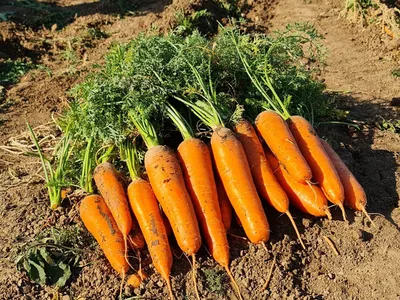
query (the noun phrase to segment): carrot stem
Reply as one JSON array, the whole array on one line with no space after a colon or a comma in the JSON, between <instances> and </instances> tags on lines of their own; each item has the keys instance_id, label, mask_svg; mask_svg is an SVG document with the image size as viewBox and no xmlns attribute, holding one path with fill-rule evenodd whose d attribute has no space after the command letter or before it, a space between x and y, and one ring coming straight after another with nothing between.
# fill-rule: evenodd
<instances>
[{"instance_id":1,"label":"carrot stem","mask_svg":"<svg viewBox=\"0 0 400 300\"><path fill-rule=\"evenodd\" d=\"M273 260L272 265L269 271L268 276L264 285L261 290L262 293L265 289L267 289L269 283L272 277L273 270L275 266L276 261L276 257L275 255Z\"/></svg>"},{"instance_id":2,"label":"carrot stem","mask_svg":"<svg viewBox=\"0 0 400 300\"><path fill-rule=\"evenodd\" d=\"M234 286L236 290L240 300L243 300L239 287L236 282L231 271L227 265L225 268L225 269L227 273L230 278L232 283Z\"/></svg>"},{"instance_id":3,"label":"carrot stem","mask_svg":"<svg viewBox=\"0 0 400 300\"><path fill-rule=\"evenodd\" d=\"M198 291L196 277L196 272L197 274L196 267L196 263L195 254L192 254L192 275L194 286L196 297L199 300L200 300L200 297Z\"/></svg>"},{"instance_id":4,"label":"carrot stem","mask_svg":"<svg viewBox=\"0 0 400 300\"><path fill-rule=\"evenodd\" d=\"M362 206L362 209L361 209L364 214L368 219L375 228L376 226L376 224L375 224L366 210L364 206Z\"/></svg>"},{"instance_id":5,"label":"carrot stem","mask_svg":"<svg viewBox=\"0 0 400 300\"><path fill-rule=\"evenodd\" d=\"M298 237L300 243L304 250L306 249L306 248L302 240L301 236L299 232L296 224L290 212L288 211L287 210L286 214L291 222L294 229Z\"/></svg>"}]
</instances>

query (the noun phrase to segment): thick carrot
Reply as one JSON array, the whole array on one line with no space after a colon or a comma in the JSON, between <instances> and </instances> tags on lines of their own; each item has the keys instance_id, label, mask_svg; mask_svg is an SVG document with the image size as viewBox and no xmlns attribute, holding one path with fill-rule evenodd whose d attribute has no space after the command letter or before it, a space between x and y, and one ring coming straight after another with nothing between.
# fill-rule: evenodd
<instances>
[{"instance_id":1,"label":"thick carrot","mask_svg":"<svg viewBox=\"0 0 400 300\"><path fill-rule=\"evenodd\" d=\"M372 224L374 224L367 212L365 208L366 207L367 199L366 193L361 185L336 152L332 148L327 142L321 139L321 142L326 152L332 161L339 175L344 188L345 198L344 203L351 208L355 210L361 211L365 214Z\"/></svg>"},{"instance_id":2,"label":"thick carrot","mask_svg":"<svg viewBox=\"0 0 400 300\"><path fill-rule=\"evenodd\" d=\"M173 261L172 255L167 235L164 224L156 198L150 185L148 182L139 178L133 181L132 181L128 188L128 195L131 208L138 221L141 230L147 243L148 249L154 265L157 270L166 282L171 299L173 299L170 277L170 273Z\"/></svg>"},{"instance_id":3,"label":"thick carrot","mask_svg":"<svg viewBox=\"0 0 400 300\"><path fill-rule=\"evenodd\" d=\"M173 231L179 246L184 252L191 256L197 252L201 245L201 238L198 224L194 209L188 192L185 184L181 168L177 157L169 147L165 146L153 146L145 153L145 165L147 173L157 199L160 203L163 210L170 222Z\"/></svg>"},{"instance_id":4,"label":"thick carrot","mask_svg":"<svg viewBox=\"0 0 400 300\"><path fill-rule=\"evenodd\" d=\"M329 219L330 217L329 210L327 204L327 200L320 188L314 185L310 185L296 181L295 179L291 177L287 171L280 165L278 160L271 152L266 150L265 153L269 163L278 181L282 187L289 197L291 203L298 209L304 212L318 217L328 215Z\"/></svg>"},{"instance_id":5,"label":"thick carrot","mask_svg":"<svg viewBox=\"0 0 400 300\"><path fill-rule=\"evenodd\" d=\"M111 212L116 223L124 238L125 243L127 241L127 237L132 228L132 219L128 204L126 193L124 187L119 178L119 174L115 168L111 163L105 162L100 164L95 168L93 176L97 187L104 200Z\"/></svg>"},{"instance_id":6,"label":"thick carrot","mask_svg":"<svg viewBox=\"0 0 400 300\"><path fill-rule=\"evenodd\" d=\"M229 200L225 190L221 181L219 178L219 176L215 176L217 189L219 205L220 206L222 221L226 230L228 231L230 229L232 221L232 206Z\"/></svg>"},{"instance_id":7,"label":"thick carrot","mask_svg":"<svg viewBox=\"0 0 400 300\"><path fill-rule=\"evenodd\" d=\"M113 268L124 277L130 268L125 258L125 246L123 236L118 227L110 211L102 197L98 195L91 195L84 198L81 203L79 209L81 218L88 231L92 234L99 244L100 247Z\"/></svg>"},{"instance_id":8,"label":"thick carrot","mask_svg":"<svg viewBox=\"0 0 400 300\"><path fill-rule=\"evenodd\" d=\"M312 171L313 176L318 183L328 200L333 203L339 206L342 211L344 220L346 220L345 210L343 206L344 198L344 188L334 165L325 151L312 125L304 118L300 116L293 116L287 120L290 129L301 151Z\"/></svg>"},{"instance_id":9,"label":"thick carrot","mask_svg":"<svg viewBox=\"0 0 400 300\"><path fill-rule=\"evenodd\" d=\"M289 200L285 192L280 185L274 175L265 156L263 147L251 123L243 119L236 123L234 129L237 134L238 138L242 144L246 154L247 159L249 163L255 185L259 193L268 203L271 206L278 211L287 215L291 222L299 239L301 245L305 250L305 246L301 238L299 231L289 210Z\"/></svg>"},{"instance_id":10,"label":"thick carrot","mask_svg":"<svg viewBox=\"0 0 400 300\"><path fill-rule=\"evenodd\" d=\"M222 221L221 213L218 199L218 195L213 172L210 154L206 144L199 139L195 138L190 138L184 140L178 147L178 155L182 168L187 188L192 199L198 221L200 226L208 248L211 254L218 263L225 267L229 266L229 248L224 225Z\"/></svg>"},{"instance_id":11,"label":"thick carrot","mask_svg":"<svg viewBox=\"0 0 400 300\"><path fill-rule=\"evenodd\" d=\"M211 146L217 170L229 199L233 207L241 222L246 234L251 242L264 244L269 238L270 234L269 225L259 197L251 175L250 168L242 145L235 135L230 129L223 127L216 127L211 138Z\"/></svg>"},{"instance_id":12,"label":"thick carrot","mask_svg":"<svg viewBox=\"0 0 400 300\"><path fill-rule=\"evenodd\" d=\"M278 113L271 111L264 111L257 116L255 123L257 129L272 152L287 171L296 181L303 182L309 182L312 177L312 172L301 152L287 124Z\"/></svg>"}]
</instances>

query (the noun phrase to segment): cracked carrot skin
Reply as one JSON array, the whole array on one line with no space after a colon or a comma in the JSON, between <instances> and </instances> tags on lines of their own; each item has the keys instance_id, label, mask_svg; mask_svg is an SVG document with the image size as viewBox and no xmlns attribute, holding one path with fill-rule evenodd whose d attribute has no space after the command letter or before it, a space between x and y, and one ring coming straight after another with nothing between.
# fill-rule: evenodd
<instances>
[{"instance_id":1,"label":"cracked carrot skin","mask_svg":"<svg viewBox=\"0 0 400 300\"><path fill-rule=\"evenodd\" d=\"M300 116L292 116L288 121L289 127L301 151L312 171L314 177L329 201L337 205L343 205L344 199L344 189L338 173L336 170L334 165L325 150L317 134L311 124L304 118Z\"/></svg>"},{"instance_id":2,"label":"cracked carrot skin","mask_svg":"<svg viewBox=\"0 0 400 300\"><path fill-rule=\"evenodd\" d=\"M89 195L82 200L79 208L80 216L86 228L95 238L111 265L120 275L124 276L129 271L129 266L125 258L125 246L123 236L118 227L110 211L102 197L99 195Z\"/></svg>"},{"instance_id":3,"label":"cracked carrot skin","mask_svg":"<svg viewBox=\"0 0 400 300\"><path fill-rule=\"evenodd\" d=\"M210 153L206 144L198 138L187 138L178 147L177 151L179 160L181 164L187 188L193 202L197 217L204 239L211 254L218 263L225 267L229 266L229 250L228 241L226 235L226 231L223 223L218 199L218 195L212 167L212 163Z\"/></svg>"},{"instance_id":4,"label":"cracked carrot skin","mask_svg":"<svg viewBox=\"0 0 400 300\"><path fill-rule=\"evenodd\" d=\"M303 156L286 122L280 115L273 111L264 111L258 115L255 121L256 128L272 152L287 171L297 182L306 182L311 180L312 174L311 170L306 160Z\"/></svg>"},{"instance_id":5,"label":"cracked carrot skin","mask_svg":"<svg viewBox=\"0 0 400 300\"><path fill-rule=\"evenodd\" d=\"M135 215L146 242L154 266L161 275L164 280L169 284L170 278L170 274L173 262L172 254L169 243L167 234L157 200L149 182L139 178L132 181L128 187L127 191L130 205L134 214Z\"/></svg>"},{"instance_id":6,"label":"cracked carrot skin","mask_svg":"<svg viewBox=\"0 0 400 300\"><path fill-rule=\"evenodd\" d=\"M365 192L363 188L356 178L348 168L336 152L332 148L327 142L321 139L321 142L326 152L332 161L338 173L344 188L344 192L345 196L344 203L351 208L355 210L361 211L365 208L367 201L367 197Z\"/></svg>"},{"instance_id":7,"label":"cracked carrot skin","mask_svg":"<svg viewBox=\"0 0 400 300\"><path fill-rule=\"evenodd\" d=\"M211 139L211 146L217 170L229 199L233 207L241 222L247 236L252 243L260 243L268 241L270 234L269 224L253 181L249 165L242 145L234 133L230 129L223 127L215 127Z\"/></svg>"},{"instance_id":8,"label":"cracked carrot skin","mask_svg":"<svg viewBox=\"0 0 400 300\"><path fill-rule=\"evenodd\" d=\"M179 246L186 254L191 255L195 254L201 246L201 239L199 227L192 201L187 190L178 158L172 150L166 146L152 146L146 153L145 158L145 166L150 183L153 188L154 193L170 223L175 237Z\"/></svg>"},{"instance_id":9,"label":"cracked carrot skin","mask_svg":"<svg viewBox=\"0 0 400 300\"><path fill-rule=\"evenodd\" d=\"M271 206L281 213L286 213L289 209L289 200L286 194L278 182L270 167L267 159L266 159L263 147L251 123L246 120L241 120L235 124L234 130L237 134L238 138L242 144L246 154L250 167L255 185L259 193L268 203Z\"/></svg>"},{"instance_id":10,"label":"cracked carrot skin","mask_svg":"<svg viewBox=\"0 0 400 300\"><path fill-rule=\"evenodd\" d=\"M266 150L265 153L271 167L278 181L288 196L291 204L301 211L318 217L327 216L326 212L328 209L327 200L322 191L318 186L314 185L310 185L303 183L297 181L293 178L290 175L280 164L278 160L271 152Z\"/></svg>"}]
</instances>

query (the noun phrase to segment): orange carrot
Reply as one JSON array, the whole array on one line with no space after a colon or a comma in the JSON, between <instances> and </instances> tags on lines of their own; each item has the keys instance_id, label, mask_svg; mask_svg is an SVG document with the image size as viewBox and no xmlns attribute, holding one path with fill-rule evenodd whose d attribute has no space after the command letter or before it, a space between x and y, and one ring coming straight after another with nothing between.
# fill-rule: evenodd
<instances>
[{"instance_id":1,"label":"orange carrot","mask_svg":"<svg viewBox=\"0 0 400 300\"><path fill-rule=\"evenodd\" d=\"M211 254L218 263L225 267L229 266L229 250L228 243L219 205L218 199L218 195L214 178L210 154L206 144L199 139L195 138L187 138L178 146L178 155L182 168L186 184L193 203L200 226L208 248Z\"/></svg>"},{"instance_id":2,"label":"orange carrot","mask_svg":"<svg viewBox=\"0 0 400 300\"><path fill-rule=\"evenodd\" d=\"M228 231L230 229L232 220L232 207L221 181L218 176L215 176L217 189L219 204L221 212L222 221L226 230Z\"/></svg>"},{"instance_id":3,"label":"orange carrot","mask_svg":"<svg viewBox=\"0 0 400 300\"><path fill-rule=\"evenodd\" d=\"M312 172L301 152L287 124L278 113L271 111L264 111L257 116L255 123L257 129L272 152L287 171L296 181L303 182L309 182L312 177Z\"/></svg>"},{"instance_id":4,"label":"orange carrot","mask_svg":"<svg viewBox=\"0 0 400 300\"><path fill-rule=\"evenodd\" d=\"M330 219L330 214L327 205L327 200L320 188L314 185L310 185L303 183L297 181L289 175L289 174L283 167L279 165L279 161L271 152L266 150L265 153L269 163L278 181L282 187L289 197L291 203L298 209L306 213L310 214L314 216L325 216L327 215Z\"/></svg>"},{"instance_id":5,"label":"orange carrot","mask_svg":"<svg viewBox=\"0 0 400 300\"><path fill-rule=\"evenodd\" d=\"M201 238L198 224L194 209L188 192L186 188L181 168L178 159L171 149L166 146L153 146L146 152L145 159L145 165L147 173L157 199L160 203L163 210L170 222L173 231L179 246L184 252L191 256L197 252L201 245Z\"/></svg>"},{"instance_id":6,"label":"orange carrot","mask_svg":"<svg viewBox=\"0 0 400 300\"><path fill-rule=\"evenodd\" d=\"M132 249L137 249L139 250L144 248L145 246L145 242L143 234L141 231L137 222L134 218L132 218L133 230L129 233L128 238L129 243Z\"/></svg>"},{"instance_id":7,"label":"orange carrot","mask_svg":"<svg viewBox=\"0 0 400 300\"><path fill-rule=\"evenodd\" d=\"M166 282L171 299L173 299L170 277L170 273L173 261L172 255L167 235L156 198L149 183L143 179L137 178L128 186L128 196L131 207L138 221L141 230L148 246L148 249L154 265L157 270ZM138 283L133 278L134 283Z\"/></svg>"},{"instance_id":8,"label":"orange carrot","mask_svg":"<svg viewBox=\"0 0 400 300\"><path fill-rule=\"evenodd\" d=\"M372 224L374 224L367 212L365 208L366 207L367 199L366 194L363 188L352 173L344 163L336 152L332 148L327 142L321 139L321 142L326 152L332 161L339 175L344 188L345 198L344 203L351 208L355 210L361 211L365 214Z\"/></svg>"},{"instance_id":9,"label":"orange carrot","mask_svg":"<svg viewBox=\"0 0 400 300\"><path fill-rule=\"evenodd\" d=\"M280 185L274 175L265 156L265 154L261 143L251 123L243 119L236 123L234 128L237 135L244 148L250 167L256 187L259 193L268 203L271 206L281 213L285 213L289 218L301 244L305 250L305 247L295 222L289 210L289 200L285 192Z\"/></svg>"},{"instance_id":10,"label":"orange carrot","mask_svg":"<svg viewBox=\"0 0 400 300\"><path fill-rule=\"evenodd\" d=\"M344 188L335 167L327 154L317 135L317 134L311 124L304 118L300 116L293 116L287 120L290 129L302 153L310 167L313 173L313 176L318 183L328 200L333 203L339 206L342 211L344 220L346 220L345 210L343 206L344 196Z\"/></svg>"},{"instance_id":11,"label":"orange carrot","mask_svg":"<svg viewBox=\"0 0 400 300\"><path fill-rule=\"evenodd\" d=\"M166 231L167 236L170 237L172 233L172 229L168 219L165 215L166 214L162 213L162 217L164 226Z\"/></svg>"},{"instance_id":12,"label":"orange carrot","mask_svg":"<svg viewBox=\"0 0 400 300\"><path fill-rule=\"evenodd\" d=\"M208 149L211 159L214 171L214 175L218 196L218 200L221 213L222 221L227 232L230 229L232 220L232 206L227 195L220 178L217 171L215 169L215 162L210 144L208 144Z\"/></svg>"},{"instance_id":13,"label":"orange carrot","mask_svg":"<svg viewBox=\"0 0 400 300\"><path fill-rule=\"evenodd\" d=\"M97 187L104 200L112 214L115 221L124 238L125 246L127 252L127 238L132 228L132 220L124 187L119 178L120 177L114 166L111 163L105 162L100 164L95 168L93 177Z\"/></svg>"},{"instance_id":14,"label":"orange carrot","mask_svg":"<svg viewBox=\"0 0 400 300\"><path fill-rule=\"evenodd\" d=\"M99 244L100 247L113 268L124 277L129 270L129 266L125 258L125 246L123 236L118 227L110 211L102 197L98 195L91 195L84 198L81 203L79 209L81 218L88 231L92 234Z\"/></svg>"},{"instance_id":15,"label":"orange carrot","mask_svg":"<svg viewBox=\"0 0 400 300\"><path fill-rule=\"evenodd\" d=\"M259 197L256 190L251 174L250 168L242 145L235 135L230 129L223 127L216 127L211 138L211 146L217 170L229 199L233 207L241 222L245 232L251 242L264 244L269 238L270 234L269 225Z\"/></svg>"}]
</instances>

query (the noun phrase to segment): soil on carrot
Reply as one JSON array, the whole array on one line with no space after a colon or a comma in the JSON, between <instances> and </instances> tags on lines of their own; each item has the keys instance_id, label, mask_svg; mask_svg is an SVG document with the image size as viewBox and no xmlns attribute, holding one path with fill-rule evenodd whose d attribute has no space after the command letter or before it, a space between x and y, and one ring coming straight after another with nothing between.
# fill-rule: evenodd
<instances>
[{"instance_id":1,"label":"soil on carrot","mask_svg":"<svg viewBox=\"0 0 400 300\"><path fill-rule=\"evenodd\" d=\"M399 207L400 183L400 136L394 120L400 120L399 108L390 105L392 98L400 96L400 79L393 71L400 68L395 53L400 51L393 41L388 48L382 33L374 29L363 29L340 16L344 1L310 0L247 1L248 5L238 12L229 6L221 7L207 0L185 1L134 1L131 8L123 10L124 0L118 8L109 1L63 1L42 2L25 0L25 6L18 6L16 1L8 1L0 6L1 17L8 20L0 23L0 60L17 59L33 66L29 71L16 70L20 81L1 83L0 91L0 237L0 299L116 299L119 295L120 279L108 264L95 242L86 232L78 215L80 195L69 195L64 201L63 208L51 212L38 157L22 155L34 148L27 132L26 121L35 127L40 143L46 152L50 153L60 133L51 121L68 103L67 91L98 64L102 64L104 55L114 42L126 42L141 32L166 32L178 21L180 12L190 15L194 10L206 9L214 14L214 19L225 22L228 14L244 18L250 23L244 29L268 32L285 27L288 23L308 21L315 25L316 29L325 36L324 44L327 49L326 65L322 67L319 76L327 84L327 92L339 108L348 112L348 118L356 122L360 128L331 124L321 124L317 129L320 135L328 139L365 188L368 198L368 208L376 228L360 213L345 209L350 223L343 222L339 209L332 208L333 220L313 218L292 209L307 249L303 250L287 217L266 208L271 227L271 238L267 245L268 251L241 238L243 232L236 224L229 236L232 271L245 299L386 299L398 299L400 295L400 211ZM15 261L24 245L51 233L51 227L64 232L76 227L80 234L81 261L74 269L65 287L44 286L31 282L25 273L17 271ZM203 247L198 254L198 289L202 299L237 299L225 271L214 262ZM195 299L190 262L179 250L176 243L172 243L174 255L172 286L177 299ZM137 289L124 288L123 297L139 296L143 299L165 299L168 295L165 283L151 265L147 253L143 253L143 264L150 277ZM261 292L275 258L276 262L266 289ZM51 5L52 11L43 11L41 5ZM331 240L339 255L327 242L325 236ZM204 24L204 30L216 30ZM132 259L133 264L137 267L138 260Z\"/></svg>"}]
</instances>

